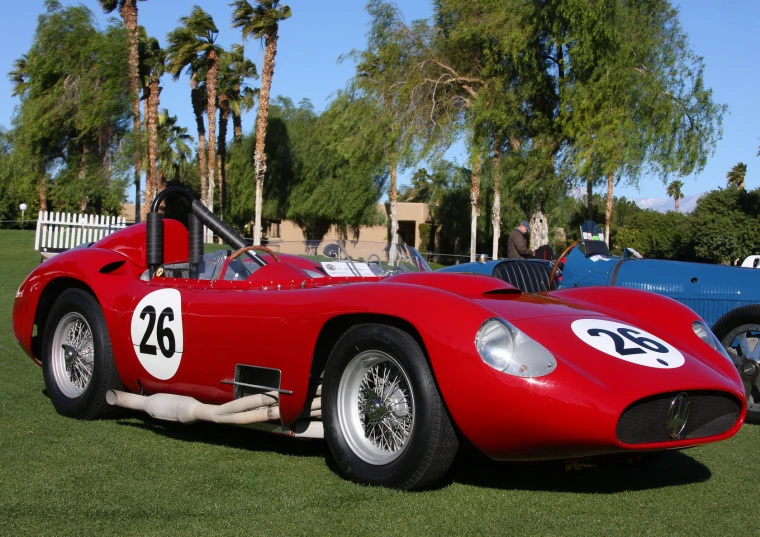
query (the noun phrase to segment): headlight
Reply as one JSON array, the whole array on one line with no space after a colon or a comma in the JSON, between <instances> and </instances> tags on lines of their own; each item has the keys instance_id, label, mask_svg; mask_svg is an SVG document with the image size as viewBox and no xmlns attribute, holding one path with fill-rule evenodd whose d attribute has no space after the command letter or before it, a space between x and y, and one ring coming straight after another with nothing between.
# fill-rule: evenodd
<instances>
[{"instance_id":1,"label":"headlight","mask_svg":"<svg viewBox=\"0 0 760 537\"><path fill-rule=\"evenodd\" d=\"M515 376L533 378L544 376L555 370L557 364L554 356L542 346L509 323L501 319L492 318L485 322L478 331L475 342L478 353L485 363L497 370Z\"/></svg>"},{"instance_id":2,"label":"headlight","mask_svg":"<svg viewBox=\"0 0 760 537\"><path fill-rule=\"evenodd\" d=\"M724 356L733 365L735 365L721 343L713 333L707 326L706 324L700 321L697 321L692 324L693 332L703 341L712 348Z\"/></svg>"}]
</instances>

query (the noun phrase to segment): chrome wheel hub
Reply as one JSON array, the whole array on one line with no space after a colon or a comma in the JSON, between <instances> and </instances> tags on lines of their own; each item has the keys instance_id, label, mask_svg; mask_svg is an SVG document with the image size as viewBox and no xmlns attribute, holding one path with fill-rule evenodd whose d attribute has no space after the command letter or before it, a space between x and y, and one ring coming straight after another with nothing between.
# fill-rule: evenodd
<instances>
[{"instance_id":1,"label":"chrome wheel hub","mask_svg":"<svg viewBox=\"0 0 760 537\"><path fill-rule=\"evenodd\" d=\"M51 353L51 365L56 384L65 396L72 398L80 396L86 389L92 379L94 356L94 348L92 332L86 320L79 313L69 313L62 318L56 327L53 337Z\"/></svg>"},{"instance_id":2,"label":"chrome wheel hub","mask_svg":"<svg viewBox=\"0 0 760 537\"><path fill-rule=\"evenodd\" d=\"M364 461L377 465L386 464L396 459L408 445L412 434L415 414L414 398L409 379L403 368L396 359L384 352L372 350L360 353L351 360L343 373L338 390L338 418L343 435L353 452Z\"/></svg>"},{"instance_id":3,"label":"chrome wheel hub","mask_svg":"<svg viewBox=\"0 0 760 537\"><path fill-rule=\"evenodd\" d=\"M729 355L736 365L743 381L747 398L747 407L749 412L760 412L760 325L744 325L733 331L724 339L724 343L728 343L727 348Z\"/></svg>"}]
</instances>

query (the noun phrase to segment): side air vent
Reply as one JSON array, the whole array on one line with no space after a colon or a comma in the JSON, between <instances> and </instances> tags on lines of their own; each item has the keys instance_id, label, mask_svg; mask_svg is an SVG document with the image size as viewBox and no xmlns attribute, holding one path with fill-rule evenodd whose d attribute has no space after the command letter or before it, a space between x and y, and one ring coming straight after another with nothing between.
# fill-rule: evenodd
<instances>
[{"instance_id":1,"label":"side air vent","mask_svg":"<svg viewBox=\"0 0 760 537\"><path fill-rule=\"evenodd\" d=\"M99 269L99 273L108 274L116 271L120 268L126 263L123 259L119 261L112 262L105 265Z\"/></svg>"},{"instance_id":2,"label":"side air vent","mask_svg":"<svg viewBox=\"0 0 760 537\"><path fill-rule=\"evenodd\" d=\"M266 392L275 391L286 394L292 393L291 391L280 389L281 371L277 369L239 364L235 366L235 376L234 380L223 380L222 383L234 385L234 399Z\"/></svg>"}]
</instances>

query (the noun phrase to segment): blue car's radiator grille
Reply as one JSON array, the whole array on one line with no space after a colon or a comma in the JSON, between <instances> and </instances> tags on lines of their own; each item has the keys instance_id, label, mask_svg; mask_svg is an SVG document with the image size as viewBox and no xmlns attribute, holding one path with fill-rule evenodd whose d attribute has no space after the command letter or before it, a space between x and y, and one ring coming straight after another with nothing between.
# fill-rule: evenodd
<instances>
[{"instance_id":1,"label":"blue car's radiator grille","mask_svg":"<svg viewBox=\"0 0 760 537\"><path fill-rule=\"evenodd\" d=\"M671 405L680 392L673 392L646 398L632 404L623 412L618 423L616 432L619 441L628 444L635 444L673 441L667 431L668 418ZM677 439L693 439L716 435L726 432L737 422L741 409L741 404L736 398L726 393L713 391L692 391L687 393L689 397L689 414L684 429Z\"/></svg>"}]
</instances>

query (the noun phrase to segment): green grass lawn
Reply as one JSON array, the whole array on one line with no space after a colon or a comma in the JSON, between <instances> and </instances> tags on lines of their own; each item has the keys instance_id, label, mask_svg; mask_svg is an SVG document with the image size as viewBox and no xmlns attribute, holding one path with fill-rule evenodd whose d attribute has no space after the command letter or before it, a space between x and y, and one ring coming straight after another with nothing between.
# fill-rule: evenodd
<instances>
[{"instance_id":1,"label":"green grass lawn","mask_svg":"<svg viewBox=\"0 0 760 537\"><path fill-rule=\"evenodd\" d=\"M543 535L760 536L760 515L755 512L760 495L760 464L756 461L760 442L760 426L746 426L730 441L667 454L648 467L596 467L567 472L563 466L548 464L495 464L467 451L458 456L448 481L435 491L412 493L353 485L336 475L324 442L290 440L240 428L198 424L189 426L153 421L141 415L109 421L81 422L58 416L46 396L40 368L24 355L11 332L11 314L15 291L26 274L39 262L39 255L33 251L33 233L0 229L0 535L371 535Z\"/></svg>"}]
</instances>

